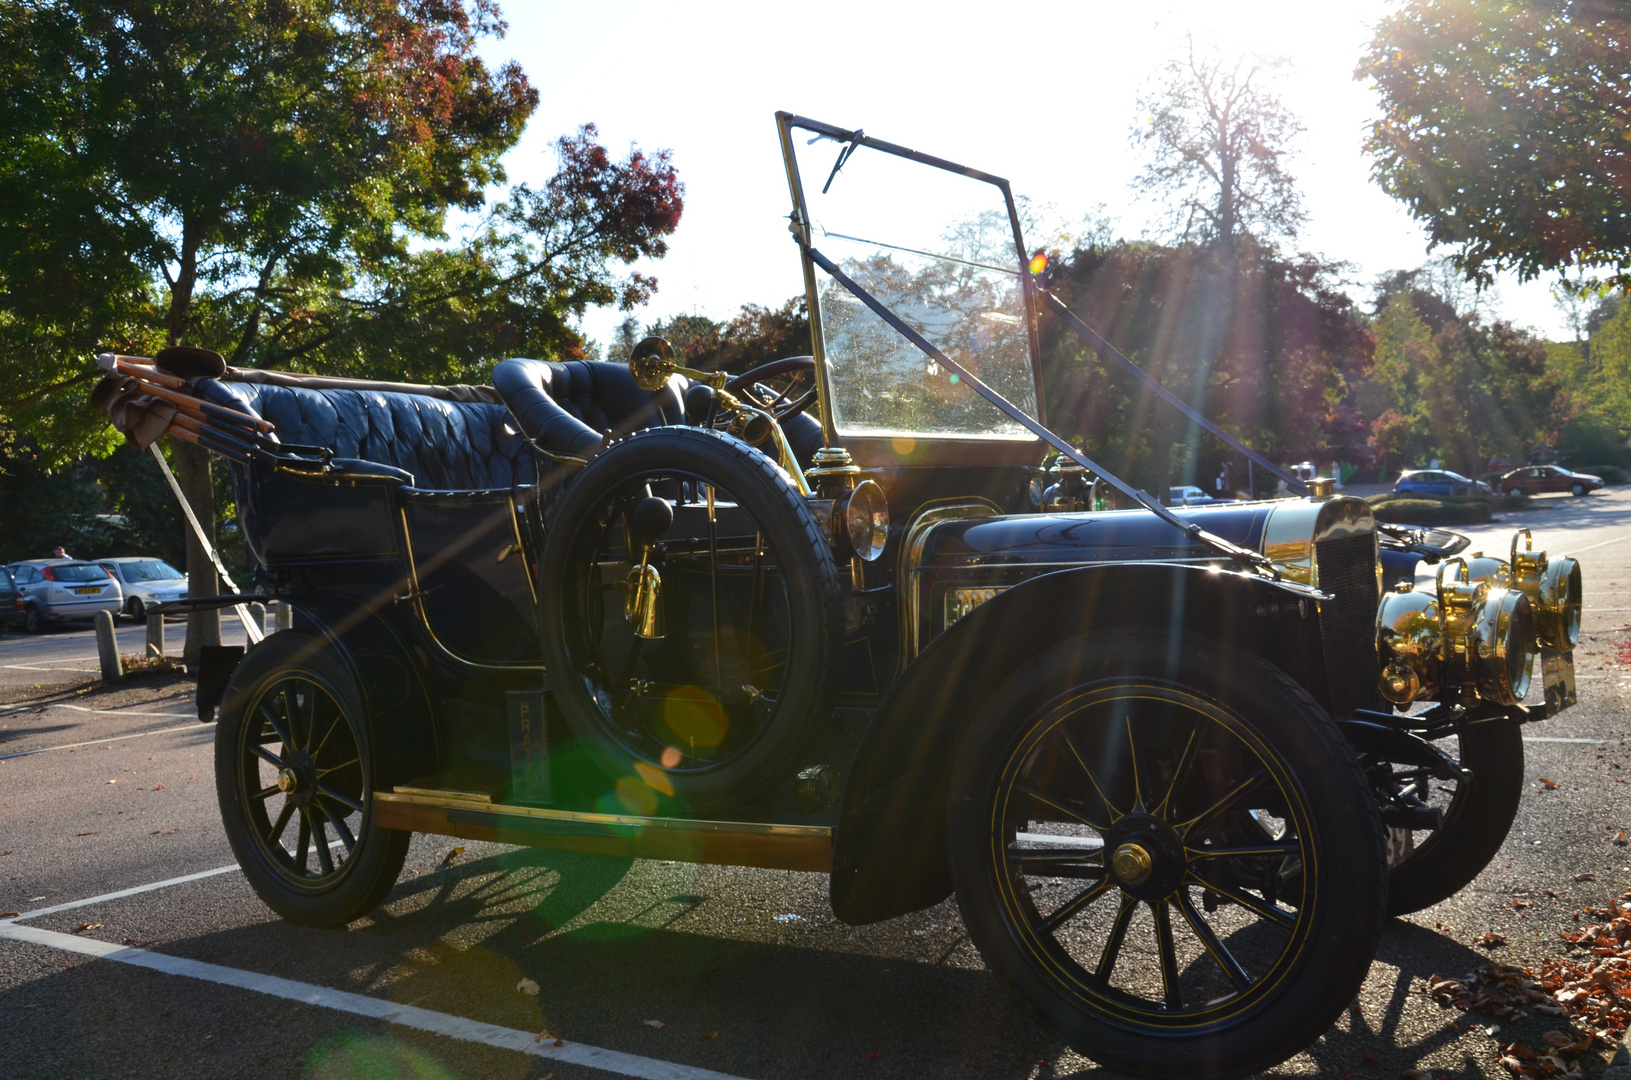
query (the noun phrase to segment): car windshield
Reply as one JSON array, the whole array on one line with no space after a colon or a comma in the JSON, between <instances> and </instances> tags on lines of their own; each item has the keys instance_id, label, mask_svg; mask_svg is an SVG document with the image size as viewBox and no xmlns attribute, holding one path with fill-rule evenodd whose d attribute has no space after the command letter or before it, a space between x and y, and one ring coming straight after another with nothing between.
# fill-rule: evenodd
<instances>
[{"instance_id":1,"label":"car windshield","mask_svg":"<svg viewBox=\"0 0 1631 1080\"><path fill-rule=\"evenodd\" d=\"M130 582L144 582L180 579L183 575L168 563L158 560L150 560L123 564L123 578Z\"/></svg>"},{"instance_id":2,"label":"car windshield","mask_svg":"<svg viewBox=\"0 0 1631 1080\"><path fill-rule=\"evenodd\" d=\"M995 184L867 146L843 143L794 127L793 149L812 227L811 244L909 326L1028 415L1037 415L1036 387L1022 278L1023 260L1003 189ZM1031 440L1033 435L932 359L833 278L818 273L816 296L833 427L840 435ZM840 170L832 168L841 153L846 155Z\"/></svg>"},{"instance_id":3,"label":"car windshield","mask_svg":"<svg viewBox=\"0 0 1631 1080\"><path fill-rule=\"evenodd\" d=\"M105 581L110 577L100 565L92 564L66 564L52 567L52 575L57 582L98 582Z\"/></svg>"}]
</instances>

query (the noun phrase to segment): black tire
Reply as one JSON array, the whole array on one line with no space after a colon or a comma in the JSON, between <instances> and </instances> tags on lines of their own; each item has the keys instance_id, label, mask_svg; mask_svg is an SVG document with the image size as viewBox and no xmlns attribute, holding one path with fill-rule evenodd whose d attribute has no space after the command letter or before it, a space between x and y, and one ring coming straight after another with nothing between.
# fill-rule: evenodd
<instances>
[{"instance_id":1,"label":"black tire","mask_svg":"<svg viewBox=\"0 0 1631 1080\"><path fill-rule=\"evenodd\" d=\"M1571 488L1572 494L1577 497L1587 495L1588 491L1585 485L1580 483L1575 483Z\"/></svg>"},{"instance_id":2,"label":"black tire","mask_svg":"<svg viewBox=\"0 0 1631 1080\"><path fill-rule=\"evenodd\" d=\"M1101 1064L1147 1076L1230 1078L1271 1067L1315 1041L1352 1000L1372 962L1383 922L1387 888L1380 814L1356 760L1326 712L1285 674L1250 654L1137 634L1081 640L1057 647L1018 670L979 710L956 759L949 812L951 863L964 922L987 964L1055 1035ZM1143 947L1126 948L1135 921ZM1218 846L1232 849L1229 855L1195 854Z\"/></svg>"},{"instance_id":3,"label":"black tire","mask_svg":"<svg viewBox=\"0 0 1631 1080\"><path fill-rule=\"evenodd\" d=\"M712 811L760 799L798 767L800 750L832 714L843 605L835 559L813 512L786 475L764 455L729 435L705 429L666 426L639 432L603 451L576 475L549 518L540 563L544 652L562 715L616 782L623 809L649 813L669 800L681 810ZM626 511L654 491L678 512L650 563L660 571L667 632L662 640L638 638L624 620L621 564L609 569L608 557L636 564L623 531ZM751 558L708 541L699 502L708 484L737 515L719 528L754 536ZM713 619L718 582L724 582L718 622Z\"/></svg>"},{"instance_id":4,"label":"black tire","mask_svg":"<svg viewBox=\"0 0 1631 1080\"><path fill-rule=\"evenodd\" d=\"M127 604L127 612L132 621L137 624L145 624L147 617L145 605L141 597L132 597Z\"/></svg>"},{"instance_id":5,"label":"black tire","mask_svg":"<svg viewBox=\"0 0 1631 1080\"><path fill-rule=\"evenodd\" d=\"M1420 785L1430 784L1429 797L1421 801L1442 811L1442 825L1435 830L1388 829L1389 892L1388 915L1399 916L1425 909L1452 896L1476 878L1500 850L1515 818L1524 790L1524 749L1518 725L1502 717L1465 726L1459 734L1460 765L1474 774L1472 783L1436 780L1408 769L1391 777L1378 776L1376 762L1364 762L1381 797L1408 798L1418 795ZM1455 748L1439 745L1453 756Z\"/></svg>"},{"instance_id":6,"label":"black tire","mask_svg":"<svg viewBox=\"0 0 1631 1080\"><path fill-rule=\"evenodd\" d=\"M215 743L217 792L225 831L247 879L267 905L289 922L322 927L343 925L368 913L388 895L403 866L412 834L377 827L370 795L373 771L364 712L352 678L322 638L288 631L270 636L250 650L231 677L220 710ZM282 842L297 817L294 851ZM278 782L287 769L291 791ZM328 831L341 847L330 852Z\"/></svg>"},{"instance_id":7,"label":"black tire","mask_svg":"<svg viewBox=\"0 0 1631 1080\"><path fill-rule=\"evenodd\" d=\"M36 606L28 603L25 607L23 627L28 634L40 634L44 631L46 621L40 614Z\"/></svg>"}]
</instances>

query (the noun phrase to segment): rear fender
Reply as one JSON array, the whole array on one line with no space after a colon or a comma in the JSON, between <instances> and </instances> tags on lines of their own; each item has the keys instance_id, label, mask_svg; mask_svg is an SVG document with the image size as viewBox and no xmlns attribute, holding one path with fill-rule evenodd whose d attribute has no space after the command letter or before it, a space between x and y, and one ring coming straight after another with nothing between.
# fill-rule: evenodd
<instances>
[{"instance_id":1,"label":"rear fender","mask_svg":"<svg viewBox=\"0 0 1631 1080\"><path fill-rule=\"evenodd\" d=\"M1068 638L1138 630L1169 635L1176 648L1187 632L1259 654L1324 699L1324 673L1316 604L1299 592L1258 577L1196 565L1139 562L1099 564L1039 576L996 595L930 642L890 689L864 734L845 786L830 881L831 900L837 917L851 924L870 923L930 906L950 894L953 886L947 859L946 813L949 775L967 727L988 696L1030 658Z\"/></svg>"}]
</instances>

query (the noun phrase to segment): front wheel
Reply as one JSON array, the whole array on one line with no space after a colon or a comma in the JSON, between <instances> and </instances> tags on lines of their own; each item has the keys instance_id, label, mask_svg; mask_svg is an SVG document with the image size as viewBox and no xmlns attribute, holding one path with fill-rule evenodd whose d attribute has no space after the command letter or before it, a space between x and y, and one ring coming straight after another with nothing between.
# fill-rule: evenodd
<instances>
[{"instance_id":1,"label":"front wheel","mask_svg":"<svg viewBox=\"0 0 1631 1080\"><path fill-rule=\"evenodd\" d=\"M35 606L31 604L25 607L25 615L23 625L26 632L30 634L42 634L45 628L45 621Z\"/></svg>"},{"instance_id":2,"label":"front wheel","mask_svg":"<svg viewBox=\"0 0 1631 1080\"><path fill-rule=\"evenodd\" d=\"M380 828L375 821L371 796L373 769L363 708L353 680L321 639L302 633L282 632L254 647L234 672L221 705L215 743L217 788L224 829L247 879L265 903L286 920L309 926L338 926L360 917L382 902L401 871L412 835Z\"/></svg>"},{"instance_id":3,"label":"front wheel","mask_svg":"<svg viewBox=\"0 0 1631 1080\"><path fill-rule=\"evenodd\" d=\"M1576 482L1571 488L1572 494L1576 496L1585 496L1588 492L1586 486Z\"/></svg>"},{"instance_id":4,"label":"front wheel","mask_svg":"<svg viewBox=\"0 0 1631 1080\"><path fill-rule=\"evenodd\" d=\"M1524 751L1519 725L1503 717L1466 725L1458 734L1457 745L1440 746L1449 753L1458 754L1460 767L1471 773L1471 780L1436 780L1418 765L1402 765L1365 758L1364 763L1381 803L1407 812L1422 809L1439 811L1439 825L1430 829L1415 829L1396 824L1388 829L1389 895L1388 914L1395 917L1419 911L1447 899L1472 881L1496 855L1508 834L1522 799L1524 780Z\"/></svg>"},{"instance_id":5,"label":"front wheel","mask_svg":"<svg viewBox=\"0 0 1631 1080\"><path fill-rule=\"evenodd\" d=\"M134 597L128 603L127 607L129 616L134 623L143 625L146 621L147 615L144 602L140 597Z\"/></svg>"},{"instance_id":6,"label":"front wheel","mask_svg":"<svg viewBox=\"0 0 1631 1080\"><path fill-rule=\"evenodd\" d=\"M950 853L959 904L972 937L995 974L1017 992L1048 1029L1098 1062L1142 1075L1228 1078L1269 1068L1313 1042L1351 1001L1372 962L1382 923L1387 888L1380 815L1355 758L1325 711L1281 672L1251 655L1153 636L1077 641L1031 661L989 699L960 750L952 782Z\"/></svg>"}]
</instances>

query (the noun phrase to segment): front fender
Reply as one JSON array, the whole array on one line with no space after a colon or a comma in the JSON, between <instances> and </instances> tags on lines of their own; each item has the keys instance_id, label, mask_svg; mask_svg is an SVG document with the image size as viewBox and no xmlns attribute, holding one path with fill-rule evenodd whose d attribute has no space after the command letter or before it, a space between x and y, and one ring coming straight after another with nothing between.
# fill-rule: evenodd
<instances>
[{"instance_id":1,"label":"front fender","mask_svg":"<svg viewBox=\"0 0 1631 1080\"><path fill-rule=\"evenodd\" d=\"M996 595L930 642L890 689L862 738L846 785L835 840L830 889L833 910L844 922L863 925L936 904L953 890L947 855L946 813L949 774L967 726L992 692L1030 657L1064 639L1137 629L1167 634L1176 643L1187 633L1230 643L1264 657L1324 700L1325 683L1317 606L1310 590L1235 572L1183 563L1102 563L1039 576Z\"/></svg>"}]
</instances>

